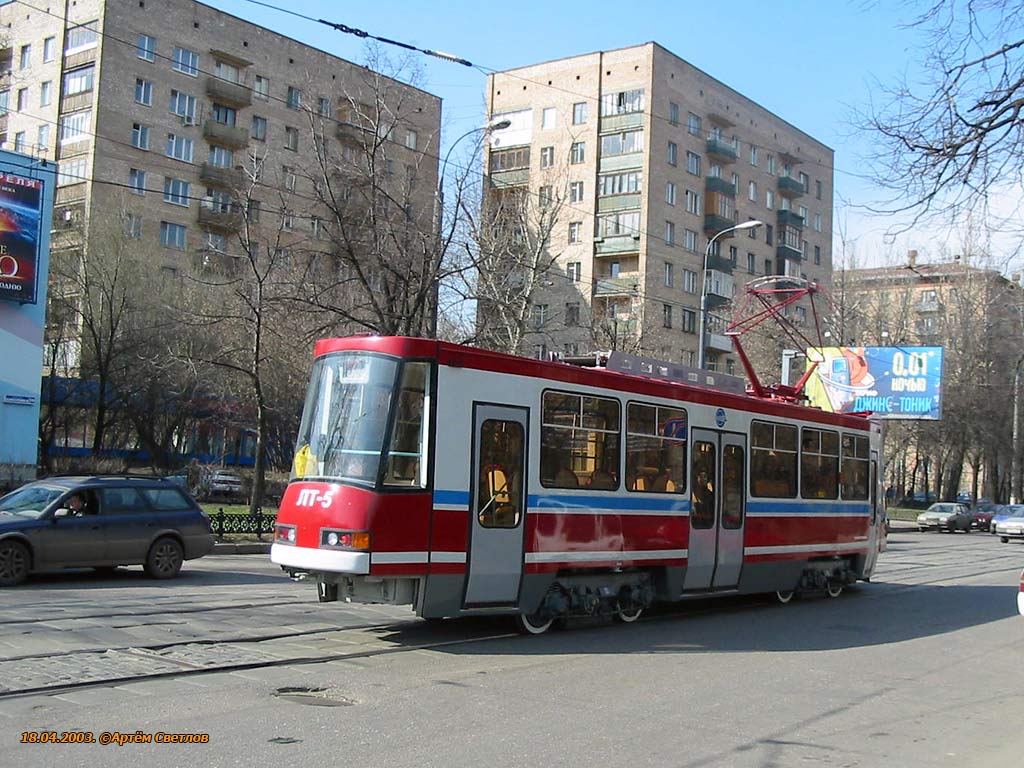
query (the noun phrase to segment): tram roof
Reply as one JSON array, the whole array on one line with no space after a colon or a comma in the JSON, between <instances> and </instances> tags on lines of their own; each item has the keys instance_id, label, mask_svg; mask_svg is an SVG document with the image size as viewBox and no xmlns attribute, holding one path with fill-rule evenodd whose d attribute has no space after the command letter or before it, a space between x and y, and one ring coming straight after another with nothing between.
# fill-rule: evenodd
<instances>
[{"instance_id":1,"label":"tram roof","mask_svg":"<svg viewBox=\"0 0 1024 768\"><path fill-rule=\"evenodd\" d=\"M609 370L597 367L582 367L564 363L531 359L442 341L409 337L361 335L356 336L322 339L315 343L314 357L342 351L363 351L403 358L432 359L447 366L523 376L567 384L572 384L664 398L681 398L688 402L711 406L730 407L772 416L811 421L860 430L870 429L873 423L865 416L833 413L803 405L759 398L750 394L736 394L672 380Z\"/></svg>"}]
</instances>

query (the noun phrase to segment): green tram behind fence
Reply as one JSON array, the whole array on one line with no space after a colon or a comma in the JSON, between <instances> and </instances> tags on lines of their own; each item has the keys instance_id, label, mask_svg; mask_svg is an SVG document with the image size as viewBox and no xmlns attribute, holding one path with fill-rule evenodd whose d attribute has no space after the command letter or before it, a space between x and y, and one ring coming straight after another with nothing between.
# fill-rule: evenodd
<instances>
[{"instance_id":1,"label":"green tram behind fence","mask_svg":"<svg viewBox=\"0 0 1024 768\"><path fill-rule=\"evenodd\" d=\"M264 513L261 508L255 514L241 513L243 514L227 513L221 507L219 511L210 515L212 530L217 539L222 540L228 535L255 535L258 540L262 541L264 535L272 536L276 520L276 514Z\"/></svg>"}]
</instances>

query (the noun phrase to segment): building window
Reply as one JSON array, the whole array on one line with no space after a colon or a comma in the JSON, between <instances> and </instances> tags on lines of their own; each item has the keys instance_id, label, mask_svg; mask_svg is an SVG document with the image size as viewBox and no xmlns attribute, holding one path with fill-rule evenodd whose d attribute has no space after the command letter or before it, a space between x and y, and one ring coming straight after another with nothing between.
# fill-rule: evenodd
<instances>
[{"instance_id":1,"label":"building window","mask_svg":"<svg viewBox=\"0 0 1024 768\"><path fill-rule=\"evenodd\" d=\"M416 151L418 147L418 135L417 131L407 129L405 137L405 148Z\"/></svg>"},{"instance_id":2,"label":"building window","mask_svg":"<svg viewBox=\"0 0 1024 768\"><path fill-rule=\"evenodd\" d=\"M282 227L283 231L290 232L294 231L294 213L285 210L282 214Z\"/></svg>"},{"instance_id":3,"label":"building window","mask_svg":"<svg viewBox=\"0 0 1024 768\"><path fill-rule=\"evenodd\" d=\"M168 134L166 150L166 156L189 163L193 162L194 154L194 143L192 139L174 134Z\"/></svg>"},{"instance_id":4,"label":"building window","mask_svg":"<svg viewBox=\"0 0 1024 768\"><path fill-rule=\"evenodd\" d=\"M191 125L195 124L196 104L195 96L173 89L170 91L169 110L171 113L183 118L182 122L187 125Z\"/></svg>"},{"instance_id":5,"label":"building window","mask_svg":"<svg viewBox=\"0 0 1024 768\"><path fill-rule=\"evenodd\" d=\"M798 179L805 193L809 191L809 176L804 172L799 172Z\"/></svg>"},{"instance_id":6,"label":"building window","mask_svg":"<svg viewBox=\"0 0 1024 768\"><path fill-rule=\"evenodd\" d=\"M738 248L735 246L730 246L729 251L729 255L730 263L734 266L738 265Z\"/></svg>"},{"instance_id":7,"label":"building window","mask_svg":"<svg viewBox=\"0 0 1024 768\"><path fill-rule=\"evenodd\" d=\"M499 172L523 169L528 169L530 165L530 146L525 146L499 150L492 150L490 154L490 170L493 172Z\"/></svg>"},{"instance_id":8,"label":"building window","mask_svg":"<svg viewBox=\"0 0 1024 768\"><path fill-rule=\"evenodd\" d=\"M683 332L692 334L696 332L696 321L697 315L696 311L684 308L681 311L681 322L680 327ZM693 364L692 353L690 353L691 356L688 364Z\"/></svg>"},{"instance_id":9,"label":"building window","mask_svg":"<svg viewBox=\"0 0 1024 768\"><path fill-rule=\"evenodd\" d=\"M331 98L319 97L318 100L317 112L320 117L330 118L332 114ZM412 149L416 149L413 145Z\"/></svg>"},{"instance_id":10,"label":"building window","mask_svg":"<svg viewBox=\"0 0 1024 768\"><path fill-rule=\"evenodd\" d=\"M55 60L56 54L55 50L56 48L56 38L51 36L45 39L43 45L43 58L44 64Z\"/></svg>"},{"instance_id":11,"label":"building window","mask_svg":"<svg viewBox=\"0 0 1024 768\"><path fill-rule=\"evenodd\" d=\"M680 113L678 104L669 101L668 110L668 115L669 123L673 126L679 126L679 115Z\"/></svg>"},{"instance_id":12,"label":"building window","mask_svg":"<svg viewBox=\"0 0 1024 768\"><path fill-rule=\"evenodd\" d=\"M286 127L285 130L286 135L285 148L292 151L297 151L299 142L299 133L297 128L291 127Z\"/></svg>"},{"instance_id":13,"label":"building window","mask_svg":"<svg viewBox=\"0 0 1024 768\"><path fill-rule=\"evenodd\" d=\"M666 187L665 200L667 204L675 206L677 193L675 183L671 182L666 182Z\"/></svg>"},{"instance_id":14,"label":"building window","mask_svg":"<svg viewBox=\"0 0 1024 768\"><path fill-rule=\"evenodd\" d=\"M700 116L692 113L688 113L687 131L691 134L699 136L701 133L701 126L702 120Z\"/></svg>"},{"instance_id":15,"label":"building window","mask_svg":"<svg viewBox=\"0 0 1024 768\"><path fill-rule=\"evenodd\" d=\"M57 181L57 186L64 186L83 182L87 180L88 170L86 158L77 158L79 159L61 161L59 165L59 173Z\"/></svg>"},{"instance_id":16,"label":"building window","mask_svg":"<svg viewBox=\"0 0 1024 768\"><path fill-rule=\"evenodd\" d=\"M124 232L127 237L133 239L137 239L141 237L142 231L142 217L133 213L126 213L124 219Z\"/></svg>"},{"instance_id":17,"label":"building window","mask_svg":"<svg viewBox=\"0 0 1024 768\"><path fill-rule=\"evenodd\" d=\"M687 212L697 215L700 215L700 197L699 193L691 189L687 189L685 192L685 203Z\"/></svg>"},{"instance_id":18,"label":"building window","mask_svg":"<svg viewBox=\"0 0 1024 768\"><path fill-rule=\"evenodd\" d=\"M70 96L93 90L95 68L93 64L88 66L69 71L64 76L63 87L65 96Z\"/></svg>"},{"instance_id":19,"label":"building window","mask_svg":"<svg viewBox=\"0 0 1024 768\"><path fill-rule=\"evenodd\" d=\"M19 69L23 70L29 68L31 63L31 45L27 44L20 47Z\"/></svg>"},{"instance_id":20,"label":"building window","mask_svg":"<svg viewBox=\"0 0 1024 768\"><path fill-rule=\"evenodd\" d=\"M185 250L186 246L186 228L182 225L164 221L161 221L160 230L160 242L162 246L179 250Z\"/></svg>"},{"instance_id":21,"label":"building window","mask_svg":"<svg viewBox=\"0 0 1024 768\"><path fill-rule=\"evenodd\" d=\"M9 97L10 93L9 90L2 90L0 93L0 116L7 116L9 109Z\"/></svg>"},{"instance_id":22,"label":"building window","mask_svg":"<svg viewBox=\"0 0 1024 768\"><path fill-rule=\"evenodd\" d=\"M52 98L52 81L45 81L40 84L40 106L43 107L50 105Z\"/></svg>"},{"instance_id":23,"label":"building window","mask_svg":"<svg viewBox=\"0 0 1024 768\"><path fill-rule=\"evenodd\" d=\"M701 172L701 159L699 155L689 151L687 151L687 171L692 174L700 176Z\"/></svg>"},{"instance_id":24,"label":"building window","mask_svg":"<svg viewBox=\"0 0 1024 768\"><path fill-rule=\"evenodd\" d=\"M586 142L573 142L571 146L570 155L570 164L580 164L585 162L585 156Z\"/></svg>"},{"instance_id":25,"label":"building window","mask_svg":"<svg viewBox=\"0 0 1024 768\"><path fill-rule=\"evenodd\" d=\"M823 219L822 214L819 212L815 214L814 221L814 230L821 233L823 226Z\"/></svg>"},{"instance_id":26,"label":"building window","mask_svg":"<svg viewBox=\"0 0 1024 768\"><path fill-rule=\"evenodd\" d=\"M20 153L26 153L27 135L26 131L20 131L15 133L14 151Z\"/></svg>"},{"instance_id":27,"label":"building window","mask_svg":"<svg viewBox=\"0 0 1024 768\"><path fill-rule=\"evenodd\" d=\"M814 265L821 265L821 247L815 244L814 249Z\"/></svg>"},{"instance_id":28,"label":"building window","mask_svg":"<svg viewBox=\"0 0 1024 768\"><path fill-rule=\"evenodd\" d=\"M773 245L773 226L769 224L765 224L765 241L768 246Z\"/></svg>"},{"instance_id":29,"label":"building window","mask_svg":"<svg viewBox=\"0 0 1024 768\"><path fill-rule=\"evenodd\" d=\"M265 141L267 132L267 122L266 118L254 115L251 121L251 127L250 132L253 139L260 141Z\"/></svg>"},{"instance_id":30,"label":"building window","mask_svg":"<svg viewBox=\"0 0 1024 768\"><path fill-rule=\"evenodd\" d=\"M568 280L575 283L580 282L582 275L582 262L568 262L566 271Z\"/></svg>"},{"instance_id":31,"label":"building window","mask_svg":"<svg viewBox=\"0 0 1024 768\"><path fill-rule=\"evenodd\" d=\"M579 325L580 321L580 306L579 302L570 302L565 304L565 325L568 327L575 327Z\"/></svg>"},{"instance_id":32,"label":"building window","mask_svg":"<svg viewBox=\"0 0 1024 768\"><path fill-rule=\"evenodd\" d=\"M283 166L282 172L285 189L290 192L294 192L296 185L296 175L293 169L288 166Z\"/></svg>"},{"instance_id":33,"label":"building window","mask_svg":"<svg viewBox=\"0 0 1024 768\"><path fill-rule=\"evenodd\" d=\"M633 130L601 136L601 153L603 157L641 152L644 148L644 135L642 130Z\"/></svg>"},{"instance_id":34,"label":"building window","mask_svg":"<svg viewBox=\"0 0 1024 768\"><path fill-rule=\"evenodd\" d=\"M73 27L68 30L65 37L65 47L64 54L68 55L96 47L98 43L98 32L88 25L97 23L95 21L91 21L84 24Z\"/></svg>"},{"instance_id":35,"label":"building window","mask_svg":"<svg viewBox=\"0 0 1024 768\"><path fill-rule=\"evenodd\" d=\"M766 191L766 207L770 210L774 210L775 204L775 194L773 190L770 189Z\"/></svg>"},{"instance_id":36,"label":"building window","mask_svg":"<svg viewBox=\"0 0 1024 768\"><path fill-rule=\"evenodd\" d=\"M233 152L225 148L216 146L211 146L208 155L208 162L213 166L223 168L230 168L233 164Z\"/></svg>"},{"instance_id":37,"label":"building window","mask_svg":"<svg viewBox=\"0 0 1024 768\"><path fill-rule=\"evenodd\" d=\"M540 153L540 167L544 169L552 167L554 163L554 146L549 146L547 147L542 147Z\"/></svg>"},{"instance_id":38,"label":"building window","mask_svg":"<svg viewBox=\"0 0 1024 768\"><path fill-rule=\"evenodd\" d=\"M153 62L155 58L155 38L143 34L139 34L137 44L137 57L146 61Z\"/></svg>"},{"instance_id":39,"label":"building window","mask_svg":"<svg viewBox=\"0 0 1024 768\"><path fill-rule=\"evenodd\" d=\"M63 116L60 122L60 143L64 145L90 139L91 110L84 110Z\"/></svg>"},{"instance_id":40,"label":"building window","mask_svg":"<svg viewBox=\"0 0 1024 768\"><path fill-rule=\"evenodd\" d=\"M222 60L215 60L214 75L218 78L225 81L237 84L241 82L239 68Z\"/></svg>"},{"instance_id":41,"label":"building window","mask_svg":"<svg viewBox=\"0 0 1024 768\"><path fill-rule=\"evenodd\" d=\"M288 86L287 91L286 104L288 108L296 110L301 108L301 90L292 86Z\"/></svg>"},{"instance_id":42,"label":"building window","mask_svg":"<svg viewBox=\"0 0 1024 768\"><path fill-rule=\"evenodd\" d=\"M663 267L663 277L665 286L670 288L673 287L674 283L673 264L670 262L664 262Z\"/></svg>"},{"instance_id":43,"label":"building window","mask_svg":"<svg viewBox=\"0 0 1024 768\"><path fill-rule=\"evenodd\" d=\"M670 221L665 221L665 244L671 246L675 244L675 227L674 223Z\"/></svg>"},{"instance_id":44,"label":"building window","mask_svg":"<svg viewBox=\"0 0 1024 768\"><path fill-rule=\"evenodd\" d=\"M748 199L752 201L757 201L758 197L757 185L755 181L750 181L748 184Z\"/></svg>"},{"instance_id":45,"label":"building window","mask_svg":"<svg viewBox=\"0 0 1024 768\"><path fill-rule=\"evenodd\" d=\"M38 147L45 152L48 150L50 142L50 127L47 123L42 125L38 126L37 143Z\"/></svg>"},{"instance_id":46,"label":"building window","mask_svg":"<svg viewBox=\"0 0 1024 768\"><path fill-rule=\"evenodd\" d=\"M587 102L578 102L573 104L573 125L585 124L587 120Z\"/></svg>"},{"instance_id":47,"label":"building window","mask_svg":"<svg viewBox=\"0 0 1024 768\"><path fill-rule=\"evenodd\" d=\"M255 98L262 100L269 100L269 95L270 83L269 78L261 75L256 75L254 79L253 94Z\"/></svg>"},{"instance_id":48,"label":"building window","mask_svg":"<svg viewBox=\"0 0 1024 768\"><path fill-rule=\"evenodd\" d=\"M542 129L553 129L556 125L556 119L557 113L555 107L549 107L547 108L543 108L542 113Z\"/></svg>"},{"instance_id":49,"label":"building window","mask_svg":"<svg viewBox=\"0 0 1024 768\"><path fill-rule=\"evenodd\" d=\"M627 211L600 216L598 221L600 237L614 237L628 235L635 236L639 235L640 211Z\"/></svg>"},{"instance_id":50,"label":"building window","mask_svg":"<svg viewBox=\"0 0 1024 768\"><path fill-rule=\"evenodd\" d=\"M697 252L697 247L698 237L697 232L685 228L684 233L684 243L683 245L686 250L692 252Z\"/></svg>"},{"instance_id":51,"label":"building window","mask_svg":"<svg viewBox=\"0 0 1024 768\"><path fill-rule=\"evenodd\" d=\"M553 201L553 189L551 185L540 186L538 193L538 204L541 210L545 210L550 207Z\"/></svg>"},{"instance_id":52,"label":"building window","mask_svg":"<svg viewBox=\"0 0 1024 768\"><path fill-rule=\"evenodd\" d=\"M663 327L668 328L672 328L672 304L663 304Z\"/></svg>"},{"instance_id":53,"label":"building window","mask_svg":"<svg viewBox=\"0 0 1024 768\"><path fill-rule=\"evenodd\" d=\"M764 274L769 275L773 274L773 264L771 259L764 259Z\"/></svg>"},{"instance_id":54,"label":"building window","mask_svg":"<svg viewBox=\"0 0 1024 768\"><path fill-rule=\"evenodd\" d=\"M570 183L570 202L575 203L582 202L584 198L584 182L580 181Z\"/></svg>"},{"instance_id":55,"label":"building window","mask_svg":"<svg viewBox=\"0 0 1024 768\"><path fill-rule=\"evenodd\" d=\"M767 172L772 175L774 175L776 171L775 156L769 153L766 157L766 162Z\"/></svg>"},{"instance_id":56,"label":"building window","mask_svg":"<svg viewBox=\"0 0 1024 768\"><path fill-rule=\"evenodd\" d=\"M687 293L696 294L697 290L697 274L695 271L683 269L682 290Z\"/></svg>"},{"instance_id":57,"label":"building window","mask_svg":"<svg viewBox=\"0 0 1024 768\"><path fill-rule=\"evenodd\" d=\"M750 154L749 159L750 165L754 166L758 166L758 148L751 143L750 150Z\"/></svg>"},{"instance_id":58,"label":"building window","mask_svg":"<svg viewBox=\"0 0 1024 768\"><path fill-rule=\"evenodd\" d=\"M605 116L643 112L644 107L644 89L634 89L601 95L600 104L600 115Z\"/></svg>"},{"instance_id":59,"label":"building window","mask_svg":"<svg viewBox=\"0 0 1024 768\"><path fill-rule=\"evenodd\" d=\"M132 146L139 149L145 150L149 150L149 128L141 123L133 123L132 136Z\"/></svg>"},{"instance_id":60,"label":"building window","mask_svg":"<svg viewBox=\"0 0 1024 768\"><path fill-rule=\"evenodd\" d=\"M173 50L172 65L172 69L187 75L194 77L198 75L199 63L199 55L195 52L185 48L175 47Z\"/></svg>"},{"instance_id":61,"label":"building window","mask_svg":"<svg viewBox=\"0 0 1024 768\"><path fill-rule=\"evenodd\" d=\"M581 240L582 222L572 222L569 224L568 243L579 243Z\"/></svg>"},{"instance_id":62,"label":"building window","mask_svg":"<svg viewBox=\"0 0 1024 768\"><path fill-rule=\"evenodd\" d=\"M213 103L212 116L215 122L225 125L235 127L237 119L237 112L234 108L228 107L218 103Z\"/></svg>"},{"instance_id":63,"label":"building window","mask_svg":"<svg viewBox=\"0 0 1024 768\"><path fill-rule=\"evenodd\" d=\"M145 106L152 106L152 82L141 79L136 79L135 92L135 101Z\"/></svg>"},{"instance_id":64,"label":"building window","mask_svg":"<svg viewBox=\"0 0 1024 768\"><path fill-rule=\"evenodd\" d=\"M534 328L542 328L548 322L549 314L549 306L546 304L533 304L531 310L531 320Z\"/></svg>"},{"instance_id":65,"label":"building window","mask_svg":"<svg viewBox=\"0 0 1024 768\"><path fill-rule=\"evenodd\" d=\"M16 96L16 111L20 112L26 110L28 106L28 88L18 88Z\"/></svg>"},{"instance_id":66,"label":"building window","mask_svg":"<svg viewBox=\"0 0 1024 768\"><path fill-rule=\"evenodd\" d=\"M129 176L129 187L134 194L143 195L145 194L145 181L146 173L144 170L134 169L130 169Z\"/></svg>"},{"instance_id":67,"label":"building window","mask_svg":"<svg viewBox=\"0 0 1024 768\"><path fill-rule=\"evenodd\" d=\"M676 143L670 141L667 145L667 161L669 165L676 166L678 157L678 147Z\"/></svg>"},{"instance_id":68,"label":"building window","mask_svg":"<svg viewBox=\"0 0 1024 768\"><path fill-rule=\"evenodd\" d=\"M170 178L165 178L164 189L164 201L177 205L189 207L189 183L183 180Z\"/></svg>"},{"instance_id":69,"label":"building window","mask_svg":"<svg viewBox=\"0 0 1024 768\"><path fill-rule=\"evenodd\" d=\"M815 180L815 197L820 200L822 197L823 192L822 183L820 180Z\"/></svg>"}]
</instances>

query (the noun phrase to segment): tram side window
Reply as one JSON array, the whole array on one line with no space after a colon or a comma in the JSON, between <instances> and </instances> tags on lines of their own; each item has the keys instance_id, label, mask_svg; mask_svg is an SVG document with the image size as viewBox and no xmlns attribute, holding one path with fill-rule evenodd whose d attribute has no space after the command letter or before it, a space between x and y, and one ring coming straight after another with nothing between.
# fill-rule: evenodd
<instances>
[{"instance_id":1,"label":"tram side window","mask_svg":"<svg viewBox=\"0 0 1024 768\"><path fill-rule=\"evenodd\" d=\"M687 414L685 410L630 402L627 406L626 431L626 488L632 492L686 493L687 437Z\"/></svg>"},{"instance_id":2,"label":"tram side window","mask_svg":"<svg viewBox=\"0 0 1024 768\"><path fill-rule=\"evenodd\" d=\"M430 368L427 362L415 362L404 365L387 457L384 485L426 488L426 458L428 429Z\"/></svg>"},{"instance_id":3,"label":"tram side window","mask_svg":"<svg viewBox=\"0 0 1024 768\"><path fill-rule=\"evenodd\" d=\"M751 496L779 498L795 498L797 494L797 427L767 422L754 421L751 428L750 484Z\"/></svg>"},{"instance_id":4,"label":"tram side window","mask_svg":"<svg viewBox=\"0 0 1024 768\"><path fill-rule=\"evenodd\" d=\"M842 498L856 500L865 500L869 498L869 440L865 437L843 434L842 439L842 466L840 475Z\"/></svg>"},{"instance_id":5,"label":"tram side window","mask_svg":"<svg viewBox=\"0 0 1024 768\"><path fill-rule=\"evenodd\" d=\"M543 393L542 407L540 478L544 488L588 488L598 490L614 490L619 487L620 421L620 404L618 400L551 391Z\"/></svg>"},{"instance_id":6,"label":"tram side window","mask_svg":"<svg viewBox=\"0 0 1024 768\"><path fill-rule=\"evenodd\" d=\"M837 432L808 428L802 429L801 452L801 494L803 498L824 499L838 499L839 461L839 436Z\"/></svg>"}]
</instances>

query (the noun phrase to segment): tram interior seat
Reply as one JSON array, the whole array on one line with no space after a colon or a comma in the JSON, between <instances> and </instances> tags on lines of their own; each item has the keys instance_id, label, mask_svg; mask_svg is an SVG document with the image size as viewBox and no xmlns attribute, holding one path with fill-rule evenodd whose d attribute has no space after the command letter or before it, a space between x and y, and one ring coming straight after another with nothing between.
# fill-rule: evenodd
<instances>
[{"instance_id":1,"label":"tram interior seat","mask_svg":"<svg viewBox=\"0 0 1024 768\"><path fill-rule=\"evenodd\" d=\"M579 487L579 480L577 475L571 470L562 467L556 472L554 479L554 483L557 487L574 488Z\"/></svg>"},{"instance_id":2,"label":"tram interior seat","mask_svg":"<svg viewBox=\"0 0 1024 768\"><path fill-rule=\"evenodd\" d=\"M655 479L652 485L651 490L655 492L676 492L676 485L667 472L663 472Z\"/></svg>"},{"instance_id":3,"label":"tram interior seat","mask_svg":"<svg viewBox=\"0 0 1024 768\"><path fill-rule=\"evenodd\" d=\"M509 477L501 467L493 466L484 469L485 479L484 487L487 493L484 507L479 514L481 524L490 527L515 527L518 523L518 515L511 499Z\"/></svg>"},{"instance_id":4,"label":"tram interior seat","mask_svg":"<svg viewBox=\"0 0 1024 768\"><path fill-rule=\"evenodd\" d=\"M589 487L595 489L611 490L617 488L617 482L614 476L603 470L598 469L593 472L590 479Z\"/></svg>"}]
</instances>

